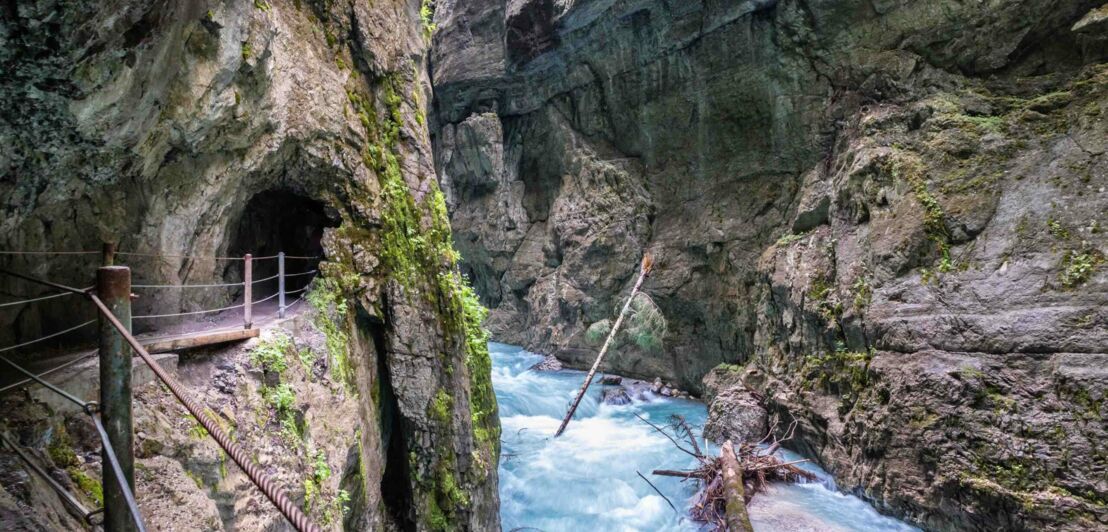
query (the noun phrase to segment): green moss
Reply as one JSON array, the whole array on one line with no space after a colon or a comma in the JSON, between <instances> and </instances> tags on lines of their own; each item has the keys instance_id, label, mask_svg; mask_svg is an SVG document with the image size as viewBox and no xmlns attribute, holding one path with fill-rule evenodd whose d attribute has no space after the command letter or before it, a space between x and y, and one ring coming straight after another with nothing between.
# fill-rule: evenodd
<instances>
[{"instance_id":1,"label":"green moss","mask_svg":"<svg viewBox=\"0 0 1108 532\"><path fill-rule=\"evenodd\" d=\"M53 438L47 447L47 452L55 466L59 468L66 468L74 466L78 463L76 455L73 449L71 438L63 426L59 425L56 430Z\"/></svg>"},{"instance_id":2,"label":"green moss","mask_svg":"<svg viewBox=\"0 0 1108 532\"><path fill-rule=\"evenodd\" d=\"M786 234L782 236L777 240L776 245L780 247L782 246L786 246L794 242L801 240L807 236L807 233L802 232L798 234Z\"/></svg>"},{"instance_id":3,"label":"green moss","mask_svg":"<svg viewBox=\"0 0 1108 532\"><path fill-rule=\"evenodd\" d=\"M264 12L267 12L272 8L266 0L254 0L254 7Z\"/></svg>"},{"instance_id":4,"label":"green moss","mask_svg":"<svg viewBox=\"0 0 1108 532\"><path fill-rule=\"evenodd\" d=\"M912 189L915 198L924 211L923 223L928 239L932 241L939 256L938 266L934 270L928 269L922 270L922 278L925 283L934 278L936 272L941 273L946 273L954 270L954 263L950 251L950 236L943 209L939 201L929 190L924 174L924 166L917 156L901 152L888 161L889 170L895 178L904 179Z\"/></svg>"},{"instance_id":5,"label":"green moss","mask_svg":"<svg viewBox=\"0 0 1108 532\"><path fill-rule=\"evenodd\" d=\"M243 61L249 60L253 56L253 52L252 47L249 43L244 41L241 45L241 56Z\"/></svg>"},{"instance_id":6,"label":"green moss","mask_svg":"<svg viewBox=\"0 0 1108 532\"><path fill-rule=\"evenodd\" d=\"M66 469L69 476L79 489L93 500L97 506L103 506L103 489L101 483L74 465Z\"/></svg>"},{"instance_id":7,"label":"green moss","mask_svg":"<svg viewBox=\"0 0 1108 532\"><path fill-rule=\"evenodd\" d=\"M441 388L437 392L428 408L428 414L435 420L444 425L450 422L451 411L453 407L453 398Z\"/></svg>"},{"instance_id":8,"label":"green moss","mask_svg":"<svg viewBox=\"0 0 1108 532\"><path fill-rule=\"evenodd\" d=\"M347 387L352 393L354 390L354 374L349 358L349 336L347 331L349 324L349 310L346 296L342 288L344 282L354 284L354 279L339 279L324 277L315 281L306 297L310 305L315 309L314 322L318 329L324 334L329 360L329 368L333 379Z\"/></svg>"}]
</instances>

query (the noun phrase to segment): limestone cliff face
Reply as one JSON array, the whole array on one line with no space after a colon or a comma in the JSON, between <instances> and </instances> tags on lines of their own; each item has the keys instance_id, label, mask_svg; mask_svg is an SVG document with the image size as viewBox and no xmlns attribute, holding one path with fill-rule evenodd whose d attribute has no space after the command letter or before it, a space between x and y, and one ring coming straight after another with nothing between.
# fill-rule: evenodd
<instances>
[{"instance_id":1,"label":"limestone cliff face","mask_svg":"<svg viewBox=\"0 0 1108 532\"><path fill-rule=\"evenodd\" d=\"M1096 528L1107 524L1103 419L1106 306L1108 87L1103 9L1094 1L965 4L947 1L546 2L490 0L439 5L431 62L435 99L432 131L436 164L468 271L491 310L495 335L583 366L593 355L587 331L614 314L645 250L659 258L644 288L670 323L661 348L625 340L607 365L611 371L670 379L695 390L708 369L722 362L744 364L745 385L763 394L771 412L800 421L795 444L881 508L936 529Z\"/></svg>"},{"instance_id":2,"label":"limestone cliff face","mask_svg":"<svg viewBox=\"0 0 1108 532\"><path fill-rule=\"evenodd\" d=\"M318 283L337 294L350 311L338 328L346 339L352 382L364 408L348 414L357 426L359 463L369 464L360 515L350 519L355 528L401 527L490 529L498 526L496 475L499 428L479 322L480 311L455 273L442 197L435 182L424 108L431 99L424 60L428 44L417 1L356 1L154 2L118 0L107 2L10 2L0 12L0 59L5 73L0 85L0 247L6 250L97 249L101 241L118 241L121 250L169 257L125 256L137 279L168 283L239 280L239 270L219 260L175 258L182 255L225 256L264 249L294 252L316 246L325 254ZM0 339L28 339L90 317L90 308L49 302L4 318ZM4 257L4 266L76 285L86 285L96 260L72 257ZM138 300L135 312L191 310L229 303L234 295L152 295ZM9 294L28 294L28 286L4 278L0 289Z\"/></svg>"}]
</instances>

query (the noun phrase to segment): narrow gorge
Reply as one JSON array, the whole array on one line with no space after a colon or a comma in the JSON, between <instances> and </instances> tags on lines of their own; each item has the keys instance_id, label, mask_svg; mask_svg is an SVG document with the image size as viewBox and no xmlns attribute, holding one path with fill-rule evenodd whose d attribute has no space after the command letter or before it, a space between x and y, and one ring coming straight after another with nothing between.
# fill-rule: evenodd
<instances>
[{"instance_id":1,"label":"narrow gorge","mask_svg":"<svg viewBox=\"0 0 1108 532\"><path fill-rule=\"evenodd\" d=\"M691 469L699 463L681 450L681 426L713 454L725 444L789 438L767 452L801 465L812 479L748 497L752 530L1100 530L1108 528L1108 189L1108 5L1101 0L734 0L103 0L14 0L0 8L0 530L116 530L98 510L116 499L97 423L115 420L101 403L98 341L115 334L95 305L98 266L130 268L128 320L136 339L203 408L186 411L167 382L134 357L133 484L137 512L148 530L301 530L293 514L324 530L711 530L691 517L696 481L649 476L651 469ZM631 293L645 255L655 263L565 437L553 433ZM281 489L291 512L263 491L212 432L220 432ZM77 396L78 407L43 383Z\"/></svg>"}]
</instances>

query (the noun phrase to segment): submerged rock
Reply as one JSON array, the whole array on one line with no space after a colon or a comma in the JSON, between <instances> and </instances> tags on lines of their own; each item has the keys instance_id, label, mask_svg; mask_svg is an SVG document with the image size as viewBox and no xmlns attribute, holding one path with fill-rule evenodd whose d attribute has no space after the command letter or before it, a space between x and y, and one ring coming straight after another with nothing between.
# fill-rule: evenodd
<instances>
[{"instance_id":1,"label":"submerged rock","mask_svg":"<svg viewBox=\"0 0 1108 532\"><path fill-rule=\"evenodd\" d=\"M623 381L623 377L618 375L603 375L600 380L601 385L620 385Z\"/></svg>"},{"instance_id":2,"label":"submerged rock","mask_svg":"<svg viewBox=\"0 0 1108 532\"><path fill-rule=\"evenodd\" d=\"M544 359L528 368L534 371L558 371L563 369L563 365L557 358L552 355L542 355Z\"/></svg>"},{"instance_id":3,"label":"submerged rock","mask_svg":"<svg viewBox=\"0 0 1108 532\"><path fill-rule=\"evenodd\" d=\"M630 404L632 401L626 390L621 387L616 387L614 388L608 388L603 391L601 400L604 404L617 405L623 405Z\"/></svg>"}]
</instances>

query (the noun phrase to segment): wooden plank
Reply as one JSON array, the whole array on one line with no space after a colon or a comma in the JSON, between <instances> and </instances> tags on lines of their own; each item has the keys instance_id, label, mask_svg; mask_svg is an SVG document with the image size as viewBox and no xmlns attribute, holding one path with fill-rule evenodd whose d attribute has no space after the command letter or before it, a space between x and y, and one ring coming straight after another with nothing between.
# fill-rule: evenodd
<instances>
[{"instance_id":1,"label":"wooden plank","mask_svg":"<svg viewBox=\"0 0 1108 532\"><path fill-rule=\"evenodd\" d=\"M184 335L177 337L145 341L140 340L143 347L151 353L172 351L244 340L259 336L260 332L258 328L245 329L208 333L203 332Z\"/></svg>"}]
</instances>

